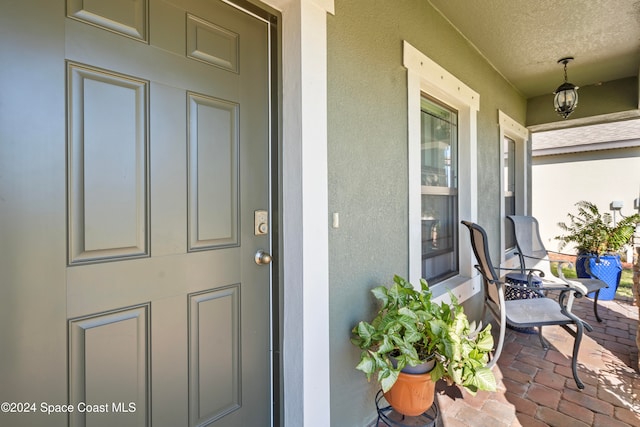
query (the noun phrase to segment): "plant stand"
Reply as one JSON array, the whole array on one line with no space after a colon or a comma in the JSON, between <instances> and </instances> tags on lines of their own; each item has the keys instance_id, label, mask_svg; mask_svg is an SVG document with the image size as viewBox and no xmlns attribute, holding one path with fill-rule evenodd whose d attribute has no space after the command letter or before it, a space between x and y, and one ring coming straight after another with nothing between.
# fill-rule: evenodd
<instances>
[{"instance_id":1,"label":"plant stand","mask_svg":"<svg viewBox=\"0 0 640 427\"><path fill-rule=\"evenodd\" d=\"M394 427L441 427L440 414L435 399L432 406L422 414L418 416L406 416L395 411L390 405L386 404L382 390L379 390L375 400L378 417L376 427L383 425Z\"/></svg>"},{"instance_id":2,"label":"plant stand","mask_svg":"<svg viewBox=\"0 0 640 427\"><path fill-rule=\"evenodd\" d=\"M541 291L534 289L541 287L542 282L539 278L531 277L531 290L524 290L516 288L511 288L507 286L505 290L505 300L511 300L539 298L544 297L539 292ZM509 284L528 287L529 281L528 283L529 278L527 274L521 273L508 273L505 277L507 284ZM507 325L508 328L521 332L531 334L537 333L536 332L535 328L529 327L523 328Z\"/></svg>"}]
</instances>

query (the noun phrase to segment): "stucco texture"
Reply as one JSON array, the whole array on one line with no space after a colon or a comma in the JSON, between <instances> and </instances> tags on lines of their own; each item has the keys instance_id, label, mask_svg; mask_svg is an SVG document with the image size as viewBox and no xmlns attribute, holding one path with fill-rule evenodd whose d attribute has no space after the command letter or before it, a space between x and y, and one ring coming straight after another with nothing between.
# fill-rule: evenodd
<instances>
[{"instance_id":1,"label":"stucco texture","mask_svg":"<svg viewBox=\"0 0 640 427\"><path fill-rule=\"evenodd\" d=\"M402 65L402 43L406 40L480 94L480 110L478 114L478 214L478 222L486 228L491 237L493 254L498 260L499 234L499 205L501 194L499 163L501 145L499 140L498 109L521 123L526 119L526 101L424 0L335 0L335 15L328 17L328 131L329 215L339 214L339 227L329 229L331 376L331 424L335 426L365 426L375 418L374 396L379 386L373 381L369 385L364 375L354 369L359 359L359 350L350 343L350 330L359 320L372 318L377 308L369 289L390 282L394 274L406 276L408 272L408 211L407 84L406 70ZM471 314L479 313L480 298L474 298L465 304Z\"/></svg>"}]
</instances>

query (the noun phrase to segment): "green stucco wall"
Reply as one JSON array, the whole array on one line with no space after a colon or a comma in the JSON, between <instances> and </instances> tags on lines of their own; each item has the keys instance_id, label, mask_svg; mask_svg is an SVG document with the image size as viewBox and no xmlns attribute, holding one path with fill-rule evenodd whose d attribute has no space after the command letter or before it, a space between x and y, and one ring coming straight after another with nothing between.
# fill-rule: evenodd
<instances>
[{"instance_id":1,"label":"green stucco wall","mask_svg":"<svg viewBox=\"0 0 640 427\"><path fill-rule=\"evenodd\" d=\"M389 283L393 274L408 275L408 234L407 85L406 70L402 65L402 42L406 40L480 94L480 110L478 116L478 182L479 220L491 237L493 255L498 260L500 183L498 165L500 154L498 109L524 125L527 103L425 0L335 0L335 15L328 17L328 133L329 215L339 212L340 226L329 230L331 374L331 417L333 426L365 426L375 418L374 396L378 387L374 382L368 385L364 376L354 369L359 359L359 350L350 343L350 330L359 320L372 318L376 308L369 290L378 285ZM481 299L477 297L464 303L469 315L478 315Z\"/></svg>"}]
</instances>

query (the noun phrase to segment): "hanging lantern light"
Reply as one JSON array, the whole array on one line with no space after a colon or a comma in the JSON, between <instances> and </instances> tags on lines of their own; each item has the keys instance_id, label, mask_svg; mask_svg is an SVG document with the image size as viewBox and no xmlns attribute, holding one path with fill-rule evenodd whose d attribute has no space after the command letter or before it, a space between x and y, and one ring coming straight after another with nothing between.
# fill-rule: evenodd
<instances>
[{"instance_id":1,"label":"hanging lantern light","mask_svg":"<svg viewBox=\"0 0 640 427\"><path fill-rule=\"evenodd\" d=\"M567 63L574 59L573 57L568 57L558 60L558 63L564 64L564 83L559 86L554 93L554 107L556 112L565 119L574 111L578 103L578 95L577 91L579 88L571 83L568 82L567 77Z\"/></svg>"}]
</instances>

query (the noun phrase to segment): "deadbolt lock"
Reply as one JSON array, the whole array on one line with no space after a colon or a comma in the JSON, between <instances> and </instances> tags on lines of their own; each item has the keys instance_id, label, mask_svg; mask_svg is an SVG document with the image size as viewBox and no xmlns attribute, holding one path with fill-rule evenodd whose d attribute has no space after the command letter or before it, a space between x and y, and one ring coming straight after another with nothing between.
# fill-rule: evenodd
<instances>
[{"instance_id":1,"label":"deadbolt lock","mask_svg":"<svg viewBox=\"0 0 640 427\"><path fill-rule=\"evenodd\" d=\"M269 229L268 222L268 212L265 210L258 210L254 212L254 233L256 236L268 234Z\"/></svg>"}]
</instances>

